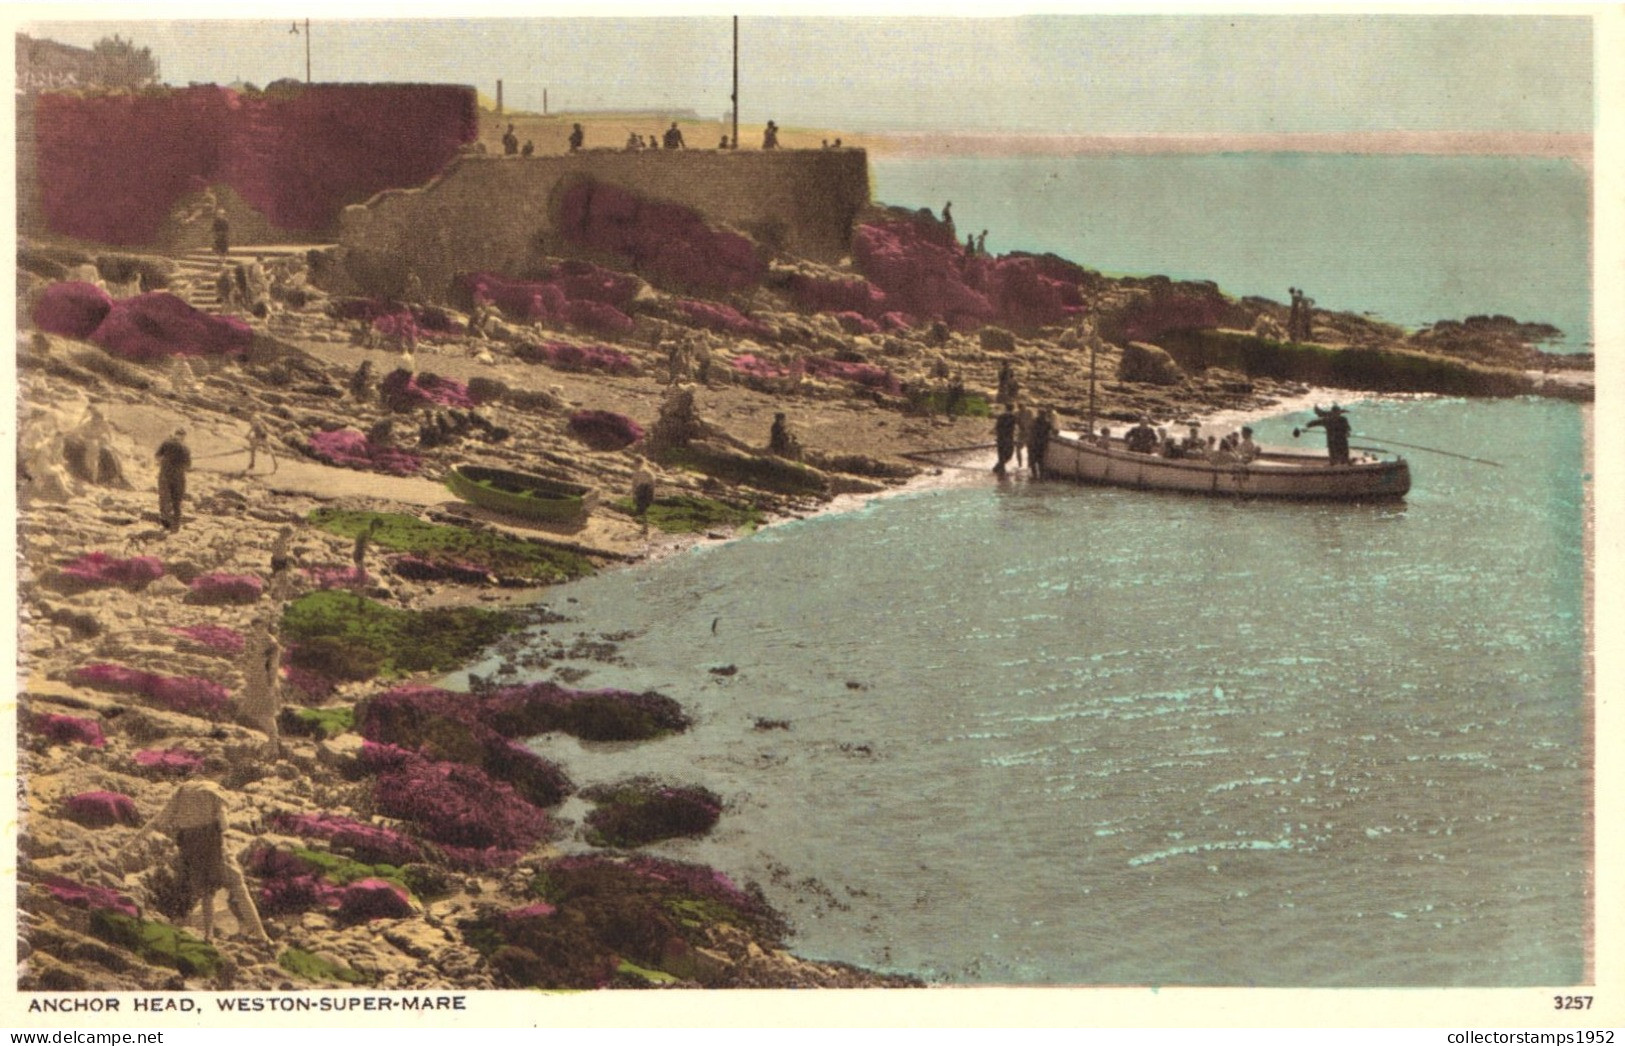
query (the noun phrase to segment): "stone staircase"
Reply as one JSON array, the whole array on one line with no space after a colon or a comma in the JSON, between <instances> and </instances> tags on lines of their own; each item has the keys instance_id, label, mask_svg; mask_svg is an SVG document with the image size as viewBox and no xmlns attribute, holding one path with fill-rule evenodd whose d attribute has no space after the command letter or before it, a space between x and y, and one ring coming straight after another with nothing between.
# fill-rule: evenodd
<instances>
[{"instance_id":1,"label":"stone staircase","mask_svg":"<svg viewBox=\"0 0 1625 1046\"><path fill-rule=\"evenodd\" d=\"M180 270L172 283L179 296L199 310L217 313L224 311L224 304L218 297L216 286L217 275L222 259L210 249L191 249L173 256ZM244 245L231 248L223 261L231 265L252 262L256 256L268 262L276 258L292 255L303 256L309 249L330 246L323 244L274 244L270 245Z\"/></svg>"}]
</instances>

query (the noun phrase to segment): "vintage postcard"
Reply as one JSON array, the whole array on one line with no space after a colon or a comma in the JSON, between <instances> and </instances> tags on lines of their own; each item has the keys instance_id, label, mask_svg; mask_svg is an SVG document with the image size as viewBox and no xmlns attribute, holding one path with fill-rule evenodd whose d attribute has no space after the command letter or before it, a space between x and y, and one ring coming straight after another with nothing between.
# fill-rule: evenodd
<instances>
[{"instance_id":1,"label":"vintage postcard","mask_svg":"<svg viewBox=\"0 0 1625 1046\"><path fill-rule=\"evenodd\" d=\"M319 9L14 8L15 230L15 679L6 904L19 942L0 989L7 1025L37 1029L521 1026L631 1023L1403 1027L1473 1032L1533 1027L1602 1043L1621 1022L1616 744L1606 641L1617 420L1597 408L1619 340L1618 8L1554 7L570 11L372 9Z\"/></svg>"}]
</instances>

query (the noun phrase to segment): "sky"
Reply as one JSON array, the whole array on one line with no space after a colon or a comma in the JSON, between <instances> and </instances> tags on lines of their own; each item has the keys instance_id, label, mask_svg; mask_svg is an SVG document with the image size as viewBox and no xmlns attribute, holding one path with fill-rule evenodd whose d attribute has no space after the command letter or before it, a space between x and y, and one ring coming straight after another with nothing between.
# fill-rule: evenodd
<instances>
[{"instance_id":1,"label":"sky","mask_svg":"<svg viewBox=\"0 0 1625 1046\"><path fill-rule=\"evenodd\" d=\"M740 20L741 120L870 132L890 130L1106 134L1320 133L1402 131L1590 132L1594 127L1592 21L1584 14L1360 13L1352 8L1312 15L1253 13L1028 15L993 18L987 4L947 8L952 17L863 16L781 17L744 12ZM316 81L410 81L472 84L491 97L500 77L508 107L540 110L545 86L550 109L691 109L704 118L720 118L729 108L732 25L727 12L664 18L619 16L524 19L490 17L491 7L461 7L481 17L437 18L354 18L344 3L314 10L258 7L259 18L228 21L157 20L167 9L144 4L140 17L117 21L47 21L13 13L19 31L83 47L114 32L153 50L166 82L255 83L305 76L304 17L311 16L311 68ZM106 5L76 10L105 17Z\"/></svg>"}]
</instances>

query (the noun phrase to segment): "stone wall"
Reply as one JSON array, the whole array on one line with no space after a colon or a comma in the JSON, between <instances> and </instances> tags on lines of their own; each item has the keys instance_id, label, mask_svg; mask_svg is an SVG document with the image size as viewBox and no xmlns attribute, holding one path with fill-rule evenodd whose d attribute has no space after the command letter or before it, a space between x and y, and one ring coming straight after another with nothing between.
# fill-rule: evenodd
<instances>
[{"instance_id":1,"label":"stone wall","mask_svg":"<svg viewBox=\"0 0 1625 1046\"><path fill-rule=\"evenodd\" d=\"M731 225L765 244L816 260L833 262L847 254L854 219L870 197L866 152L854 149L831 150L626 152L605 150L529 158L463 155L431 182L418 189L385 191L363 205L348 207L341 216L340 239L348 271L361 291L380 294L399 294L409 270L415 270L431 298L451 297L453 277L458 273L484 271L523 277L544 257L580 254L563 241L555 225L560 197L570 185L584 178L620 187L638 195L693 208L712 221Z\"/></svg>"}]
</instances>

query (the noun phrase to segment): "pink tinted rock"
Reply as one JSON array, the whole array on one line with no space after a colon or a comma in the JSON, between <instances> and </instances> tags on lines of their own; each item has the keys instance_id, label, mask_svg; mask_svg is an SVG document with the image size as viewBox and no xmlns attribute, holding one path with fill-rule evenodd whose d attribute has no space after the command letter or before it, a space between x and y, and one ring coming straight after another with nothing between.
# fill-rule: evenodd
<instances>
[{"instance_id":1,"label":"pink tinted rock","mask_svg":"<svg viewBox=\"0 0 1625 1046\"><path fill-rule=\"evenodd\" d=\"M187 776L201 769L204 765L204 758L178 746L166 749L146 749L137 751L133 757L136 764L142 768L179 776Z\"/></svg>"},{"instance_id":2,"label":"pink tinted rock","mask_svg":"<svg viewBox=\"0 0 1625 1046\"><path fill-rule=\"evenodd\" d=\"M27 721L32 731L46 738L53 743L81 743L100 748L106 745L101 725L94 720L52 713L31 715Z\"/></svg>"},{"instance_id":3,"label":"pink tinted rock","mask_svg":"<svg viewBox=\"0 0 1625 1046\"><path fill-rule=\"evenodd\" d=\"M139 826L141 818L132 798L123 794L104 791L93 791L74 795L64 799L64 814L71 821L89 827L107 827L116 825Z\"/></svg>"},{"instance_id":4,"label":"pink tinted rock","mask_svg":"<svg viewBox=\"0 0 1625 1046\"><path fill-rule=\"evenodd\" d=\"M190 642L211 652L231 656L240 655L245 647L245 637L236 630L225 626L211 625L198 625L170 628L171 632L181 636Z\"/></svg>"},{"instance_id":5,"label":"pink tinted rock","mask_svg":"<svg viewBox=\"0 0 1625 1046\"><path fill-rule=\"evenodd\" d=\"M187 602L204 605L248 605L258 601L264 592L264 582L256 576L224 573L212 573L199 576L190 583Z\"/></svg>"},{"instance_id":6,"label":"pink tinted rock","mask_svg":"<svg viewBox=\"0 0 1625 1046\"><path fill-rule=\"evenodd\" d=\"M344 922L358 922L381 918L400 918L412 915L413 910L408 896L404 890L384 880L373 878L365 878L342 887L338 894L338 916Z\"/></svg>"},{"instance_id":7,"label":"pink tinted rock","mask_svg":"<svg viewBox=\"0 0 1625 1046\"><path fill-rule=\"evenodd\" d=\"M200 311L169 292L152 292L114 303L108 314L92 335L90 339L112 354L137 362L166 359L172 356L217 356L244 352L252 345L253 333L245 322L234 317L218 316Z\"/></svg>"},{"instance_id":8,"label":"pink tinted rock","mask_svg":"<svg viewBox=\"0 0 1625 1046\"><path fill-rule=\"evenodd\" d=\"M568 423L568 430L584 443L597 450L617 450L635 443L645 435L643 428L627 416L604 410L582 410L572 413Z\"/></svg>"},{"instance_id":9,"label":"pink tinted rock","mask_svg":"<svg viewBox=\"0 0 1625 1046\"><path fill-rule=\"evenodd\" d=\"M97 551L84 555L62 567L61 572L64 578L86 588L113 585L139 589L164 575L164 565L158 557L145 556L119 558Z\"/></svg>"},{"instance_id":10,"label":"pink tinted rock","mask_svg":"<svg viewBox=\"0 0 1625 1046\"><path fill-rule=\"evenodd\" d=\"M52 876L42 883L46 890L59 901L74 907L95 910L111 910L133 917L139 917L141 911L136 904L118 891L103 887L81 884L60 876Z\"/></svg>"},{"instance_id":11,"label":"pink tinted rock","mask_svg":"<svg viewBox=\"0 0 1625 1046\"><path fill-rule=\"evenodd\" d=\"M69 281L51 284L42 291L34 306L31 316L34 325L41 331L77 339L88 339L106 317L113 307L113 300L105 291L91 283Z\"/></svg>"}]
</instances>

